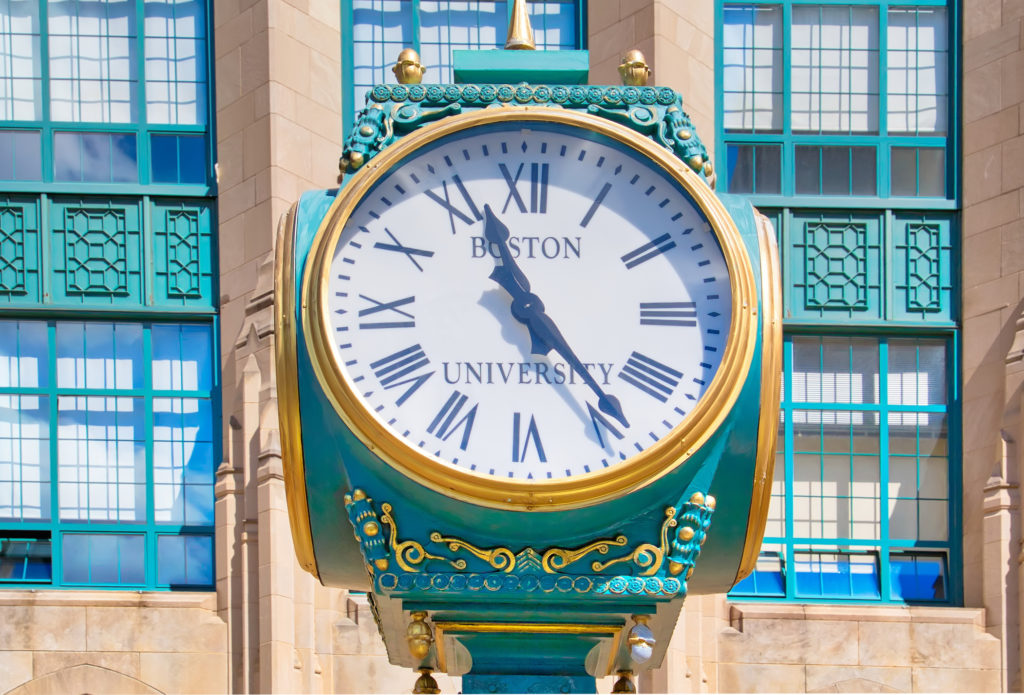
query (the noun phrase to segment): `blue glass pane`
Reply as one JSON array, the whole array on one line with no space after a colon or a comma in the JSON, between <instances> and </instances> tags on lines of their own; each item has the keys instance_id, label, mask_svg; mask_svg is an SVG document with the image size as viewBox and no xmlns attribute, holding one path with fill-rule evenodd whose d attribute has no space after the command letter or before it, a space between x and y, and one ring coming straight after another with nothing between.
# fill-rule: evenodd
<instances>
[{"instance_id":1,"label":"blue glass pane","mask_svg":"<svg viewBox=\"0 0 1024 695\"><path fill-rule=\"evenodd\" d=\"M185 485L185 523L191 525L212 525L214 521L214 498L212 485Z\"/></svg>"},{"instance_id":2,"label":"blue glass pane","mask_svg":"<svg viewBox=\"0 0 1024 695\"><path fill-rule=\"evenodd\" d=\"M211 328L207 325L179 324L156 324L151 328L153 388L159 390L189 390L209 391L212 387L212 371L211 367L212 347L212 339Z\"/></svg>"},{"instance_id":3,"label":"blue glass pane","mask_svg":"<svg viewBox=\"0 0 1024 695\"><path fill-rule=\"evenodd\" d=\"M111 149L112 157L111 162L112 174L111 181L129 183L138 181L137 152L137 140L135 134L116 134L111 136L112 145Z\"/></svg>"},{"instance_id":4,"label":"blue glass pane","mask_svg":"<svg viewBox=\"0 0 1024 695\"><path fill-rule=\"evenodd\" d=\"M179 152L179 167L180 173L179 182L185 184L202 184L206 182L206 174L207 170L205 140L204 136L180 136L178 140Z\"/></svg>"},{"instance_id":5,"label":"blue glass pane","mask_svg":"<svg viewBox=\"0 0 1024 695\"><path fill-rule=\"evenodd\" d=\"M154 183L178 183L177 154L177 136L169 135L151 135L152 179Z\"/></svg>"},{"instance_id":6,"label":"blue glass pane","mask_svg":"<svg viewBox=\"0 0 1024 695\"><path fill-rule=\"evenodd\" d=\"M85 323L59 322L56 327L57 355L57 381L60 388L90 388L123 389L142 388L144 384L143 376L142 347L143 328L140 324L122 323L115 324L93 322Z\"/></svg>"},{"instance_id":7,"label":"blue glass pane","mask_svg":"<svg viewBox=\"0 0 1024 695\"><path fill-rule=\"evenodd\" d=\"M0 538L0 583L5 581L16 582L22 581L31 582L48 582L51 578L51 544L49 540L33 538Z\"/></svg>"},{"instance_id":8,"label":"blue glass pane","mask_svg":"<svg viewBox=\"0 0 1024 695\"><path fill-rule=\"evenodd\" d=\"M212 585L214 580L213 551L213 536L185 536L185 545L187 580L190 585Z\"/></svg>"},{"instance_id":9,"label":"blue glass pane","mask_svg":"<svg viewBox=\"0 0 1024 695\"><path fill-rule=\"evenodd\" d=\"M158 536L158 584L163 585L181 585L186 584L184 536L166 536Z\"/></svg>"},{"instance_id":10,"label":"blue glass pane","mask_svg":"<svg viewBox=\"0 0 1024 695\"><path fill-rule=\"evenodd\" d=\"M0 519L44 521L51 518L50 495L50 427L49 398L44 396L0 394Z\"/></svg>"},{"instance_id":11,"label":"blue glass pane","mask_svg":"<svg viewBox=\"0 0 1024 695\"><path fill-rule=\"evenodd\" d=\"M213 538L207 535L196 535L174 536L167 535L158 537L158 583L167 586L209 586L213 584Z\"/></svg>"},{"instance_id":12,"label":"blue glass pane","mask_svg":"<svg viewBox=\"0 0 1024 695\"><path fill-rule=\"evenodd\" d=\"M866 555L822 553L796 553L796 594L801 597L875 599L880 598L877 558L873 555Z\"/></svg>"},{"instance_id":13,"label":"blue glass pane","mask_svg":"<svg viewBox=\"0 0 1024 695\"><path fill-rule=\"evenodd\" d=\"M946 566L945 555L915 555L909 554L894 554L890 557L891 567L891 598L895 600L916 601L945 601L947 594Z\"/></svg>"},{"instance_id":14,"label":"blue glass pane","mask_svg":"<svg viewBox=\"0 0 1024 695\"><path fill-rule=\"evenodd\" d=\"M62 538L62 566L63 574L62 581L66 583L87 583L89 579L89 536L81 534L64 534Z\"/></svg>"},{"instance_id":15,"label":"blue glass pane","mask_svg":"<svg viewBox=\"0 0 1024 695\"><path fill-rule=\"evenodd\" d=\"M54 170L56 180L73 182L122 183L137 182L137 144L135 134L56 132L54 136Z\"/></svg>"},{"instance_id":16,"label":"blue glass pane","mask_svg":"<svg viewBox=\"0 0 1024 695\"><path fill-rule=\"evenodd\" d=\"M41 179L41 160L40 133L36 131L0 131L0 179L11 180L37 181Z\"/></svg>"},{"instance_id":17,"label":"blue glass pane","mask_svg":"<svg viewBox=\"0 0 1024 695\"><path fill-rule=\"evenodd\" d=\"M0 321L0 387L22 387L35 388L48 386L48 353L47 324L42 321Z\"/></svg>"},{"instance_id":18,"label":"blue glass pane","mask_svg":"<svg viewBox=\"0 0 1024 695\"><path fill-rule=\"evenodd\" d=\"M63 580L67 583L92 584L126 584L137 585L145 583L145 538L141 535L97 534L76 534L63 535Z\"/></svg>"},{"instance_id":19,"label":"blue glass pane","mask_svg":"<svg viewBox=\"0 0 1024 695\"><path fill-rule=\"evenodd\" d=\"M728 191L734 193L753 193L753 157L754 147L749 145L728 145L727 150Z\"/></svg>"}]
</instances>

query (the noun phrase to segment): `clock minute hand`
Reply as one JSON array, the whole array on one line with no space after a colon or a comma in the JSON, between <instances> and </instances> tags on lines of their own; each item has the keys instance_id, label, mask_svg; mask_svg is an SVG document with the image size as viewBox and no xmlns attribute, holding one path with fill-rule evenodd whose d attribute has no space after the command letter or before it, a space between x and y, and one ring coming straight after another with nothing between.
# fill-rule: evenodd
<instances>
[{"instance_id":1,"label":"clock minute hand","mask_svg":"<svg viewBox=\"0 0 1024 695\"><path fill-rule=\"evenodd\" d=\"M512 314L515 319L526 326L530 332L533 354L548 354L553 348L598 396L598 408L603 412L617 419L625 427L629 427L618 399L603 390L572 349L554 322L546 313L543 302L531 290L530 283L512 256L507 242L510 237L510 231L494 214L489 205L485 205L485 218L484 235L486 240L498 248L498 262L490 276L495 281L513 297Z\"/></svg>"},{"instance_id":2,"label":"clock minute hand","mask_svg":"<svg viewBox=\"0 0 1024 695\"><path fill-rule=\"evenodd\" d=\"M554 322L545 312L542 304L539 309L529 310L525 320L532 333L536 333L559 354L594 392L598 397L598 408L604 413L613 417L620 422L623 426L628 428L629 424L623 413L619 400L614 396L605 392L572 349ZM515 316L518 320L525 321L521 317Z\"/></svg>"}]
</instances>

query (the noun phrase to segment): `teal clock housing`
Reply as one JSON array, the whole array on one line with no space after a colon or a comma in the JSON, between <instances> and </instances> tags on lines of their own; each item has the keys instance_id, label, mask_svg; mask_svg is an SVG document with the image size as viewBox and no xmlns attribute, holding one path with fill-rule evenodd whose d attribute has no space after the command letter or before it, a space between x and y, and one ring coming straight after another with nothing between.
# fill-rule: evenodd
<instances>
[{"instance_id":1,"label":"teal clock housing","mask_svg":"<svg viewBox=\"0 0 1024 695\"><path fill-rule=\"evenodd\" d=\"M377 85L346 141L341 167L351 175L340 189L306 193L282 222L277 245L277 345L279 402L290 515L299 562L325 584L366 591L393 663L424 671L426 693L431 669L462 676L464 692L525 690L539 682L556 691L593 691L595 678L638 671L660 664L686 594L725 592L754 568L767 514L777 425L781 340L778 260L772 227L742 198L711 193L715 174L678 94L668 88L521 84ZM715 204L720 245L726 248L731 272L747 279L733 281L733 331L729 352L697 425L673 427L643 472L619 484L613 474L592 487L566 484L550 495L530 492L529 482L489 492L486 483L415 457L374 429L373 414L352 413L356 401L325 357L323 294L329 290L330 237L346 219L345 194L419 151L395 155L404 140L424 149L434 142L422 134L440 129L453 134L507 120L538 127L587 127L639 157L653 156L689 187L684 194Z\"/></svg>"}]
</instances>

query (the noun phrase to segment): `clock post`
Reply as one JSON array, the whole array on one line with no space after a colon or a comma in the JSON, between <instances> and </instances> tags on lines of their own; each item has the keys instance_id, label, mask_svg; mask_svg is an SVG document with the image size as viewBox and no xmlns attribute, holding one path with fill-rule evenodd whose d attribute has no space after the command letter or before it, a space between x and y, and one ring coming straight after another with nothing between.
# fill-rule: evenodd
<instances>
[{"instance_id":1,"label":"clock post","mask_svg":"<svg viewBox=\"0 0 1024 695\"><path fill-rule=\"evenodd\" d=\"M587 86L586 52L535 52L524 1L515 1L507 45L508 51L455 51L455 84L427 84L416 52L403 50L394 69L398 83L375 85L345 144L339 189L306 193L281 222L277 245L276 332L278 398L290 521L299 563L326 585L366 591L391 662L416 671L415 692L437 692L433 671L463 677L463 692L594 692L596 677L617 676L615 692L635 692L634 674L660 664L686 594L724 592L754 569L767 514L776 439L781 354L780 277L773 229L744 199L714 193L715 172L677 92L646 85L648 69L640 52L630 51L620 67L623 85Z\"/></svg>"}]
</instances>

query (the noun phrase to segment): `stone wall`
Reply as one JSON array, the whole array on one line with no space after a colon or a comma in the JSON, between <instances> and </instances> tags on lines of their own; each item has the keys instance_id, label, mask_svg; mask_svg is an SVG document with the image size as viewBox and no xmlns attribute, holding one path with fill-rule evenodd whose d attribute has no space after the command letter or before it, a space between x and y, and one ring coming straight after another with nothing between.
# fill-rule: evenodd
<instances>
[{"instance_id":1,"label":"stone wall","mask_svg":"<svg viewBox=\"0 0 1024 695\"><path fill-rule=\"evenodd\" d=\"M1024 305L1024 165L1024 4L1017 0L981 0L964 4L962 217L963 297L963 507L965 604L985 606L988 630L1003 641L1004 689L1021 690L1021 541L1019 489L1024 463L1024 427L1021 416L1022 383L1024 379Z\"/></svg>"},{"instance_id":2,"label":"stone wall","mask_svg":"<svg viewBox=\"0 0 1024 695\"><path fill-rule=\"evenodd\" d=\"M997 692L1001 691L1000 641L986 632L983 609L931 607L896 607L728 603L723 596L690 597L662 669L640 680L643 692Z\"/></svg>"},{"instance_id":3,"label":"stone wall","mask_svg":"<svg viewBox=\"0 0 1024 695\"><path fill-rule=\"evenodd\" d=\"M126 695L157 693L195 693L228 692L227 626L216 614L216 596L212 593L61 591L0 591L0 692L9 695L50 695L54 693L114 693Z\"/></svg>"}]
</instances>

